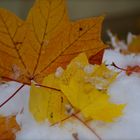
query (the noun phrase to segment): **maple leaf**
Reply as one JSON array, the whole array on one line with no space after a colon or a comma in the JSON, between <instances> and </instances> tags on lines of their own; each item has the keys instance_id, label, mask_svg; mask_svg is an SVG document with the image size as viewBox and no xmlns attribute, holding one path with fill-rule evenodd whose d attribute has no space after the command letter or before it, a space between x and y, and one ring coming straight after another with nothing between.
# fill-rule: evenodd
<instances>
[{"instance_id":1,"label":"maple leaf","mask_svg":"<svg viewBox=\"0 0 140 140\"><path fill-rule=\"evenodd\" d=\"M67 69L61 73L59 70L60 74L61 75L52 74L48 75L44 80L43 84L47 87L52 87L52 90L41 87L35 89L34 85L31 88L31 94L30 101L31 107L30 105L30 110L35 118L39 117L42 121L46 118L50 120L50 116L48 116L47 113L50 115L51 112L55 112L53 117L54 117L54 122L57 122L62 120L61 116L59 115L64 113L63 118L66 117L66 105L72 105L72 107L76 110L80 110L83 115L87 118L96 120L100 120L104 121L109 122L113 121L113 119L121 115L123 109L125 105L117 105L109 101L109 96L106 92L106 89L107 91L109 85L114 81L117 75L117 73L110 70L106 68L104 64L100 66L95 66L91 67L91 71L87 73L85 72L87 67L92 66L88 64L88 60L85 54L84 53L79 55L74 59L71 62L67 67ZM65 102L61 102L60 98L62 97L65 99ZM56 94L56 88L59 91L59 92L60 93ZM41 119L41 116L43 116L43 119ZM55 105L52 104L54 103Z\"/></svg>"},{"instance_id":2,"label":"maple leaf","mask_svg":"<svg viewBox=\"0 0 140 140\"><path fill-rule=\"evenodd\" d=\"M67 15L67 10L65 4L65 0L52 0L54 1L46 0L36 0L35 4L30 11L26 21L24 22L10 12L6 10L1 9L0 12L0 72L3 77L7 77L13 79L18 80L23 83L28 83L32 80L39 82L48 74L53 71L59 66L65 67L70 61L73 58L78 54L82 52L86 52L91 61L95 59L94 56L99 54L98 60L96 62L100 63L101 61L103 49L107 47L102 43L100 38L101 26L104 17L98 17L81 20L74 22L70 22Z\"/></svg>"},{"instance_id":3,"label":"maple leaf","mask_svg":"<svg viewBox=\"0 0 140 140\"><path fill-rule=\"evenodd\" d=\"M0 116L0 139L3 140L15 140L15 133L19 130L20 130L19 126L16 122L15 116L5 117Z\"/></svg>"},{"instance_id":4,"label":"maple leaf","mask_svg":"<svg viewBox=\"0 0 140 140\"><path fill-rule=\"evenodd\" d=\"M102 138L97 134L95 130L89 126L86 122L88 120L100 120L106 122L111 122L115 120L113 119L122 115L122 111L125 106L124 104L117 105L109 101L109 96L106 92L110 84L116 79L117 73L110 70L106 68L104 64L100 66L96 65L94 66L88 63L88 59L85 53L82 53L75 57L67 67L65 71L59 67L56 72L47 76L44 80L42 84L45 87L35 87L33 84L31 87L31 95L29 101L30 107L30 111L35 119L40 122L47 119L53 125L57 123L63 122L72 117L76 118L94 134L100 140ZM80 112L84 116L84 120L77 116ZM96 81L93 80L96 79ZM97 78L96 76L97 73ZM101 82L104 81L106 82Z\"/></svg>"}]
</instances>

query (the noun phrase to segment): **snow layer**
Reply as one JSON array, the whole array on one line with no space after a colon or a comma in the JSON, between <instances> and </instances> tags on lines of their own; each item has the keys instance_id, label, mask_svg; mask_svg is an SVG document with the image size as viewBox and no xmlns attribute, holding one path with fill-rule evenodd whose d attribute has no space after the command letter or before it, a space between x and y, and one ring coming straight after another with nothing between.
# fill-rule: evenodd
<instances>
[{"instance_id":1,"label":"snow layer","mask_svg":"<svg viewBox=\"0 0 140 140\"><path fill-rule=\"evenodd\" d=\"M27 96L28 93L29 95L29 89L26 87L25 87L19 91L17 95L13 98L1 108L0 109L0 115L8 116L12 114L14 115L18 113L16 112L21 112L25 103ZM14 93L21 85L21 84L14 82L10 82L5 84L0 85L0 104L1 104L13 94L11 93Z\"/></svg>"},{"instance_id":2,"label":"snow layer","mask_svg":"<svg viewBox=\"0 0 140 140\"><path fill-rule=\"evenodd\" d=\"M116 81L111 85L108 91L111 97L111 101L118 103L126 103L126 107L124 111L124 115L116 120L115 122L106 124L102 122L94 122L94 121L90 124L100 136L104 140L136 140L140 139L140 108L139 110L140 104L140 74L133 74L130 76L126 76L124 72L121 72ZM47 120L45 123L39 124L34 120L32 116L28 110L29 86L25 87L11 100L2 108L0 110L0 114L6 116L17 113L18 111L17 121L20 125L21 129L16 135L16 140L59 140L57 139L64 140L71 140L75 138L71 135L77 132L79 140L96 140L97 138L90 130L85 127L82 123L77 120L69 120L66 124L62 125L50 126ZM120 67L125 67L130 64L131 66L140 64L140 56L130 55L125 56L121 54L117 51L110 50L106 50L104 56L103 60L106 64L110 64L114 62ZM20 85L20 84L13 82L9 82L11 83L5 84L0 86L0 90L2 92L0 96L0 104L12 94ZM113 67L109 66L110 68L114 69Z\"/></svg>"}]
</instances>

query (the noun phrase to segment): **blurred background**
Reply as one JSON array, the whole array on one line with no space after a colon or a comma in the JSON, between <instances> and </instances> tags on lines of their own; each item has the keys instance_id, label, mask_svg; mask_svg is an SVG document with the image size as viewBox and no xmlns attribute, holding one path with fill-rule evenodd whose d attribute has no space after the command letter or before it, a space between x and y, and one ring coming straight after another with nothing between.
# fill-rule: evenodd
<instances>
[{"instance_id":1,"label":"blurred background","mask_svg":"<svg viewBox=\"0 0 140 140\"><path fill-rule=\"evenodd\" d=\"M110 30L121 39L125 39L128 33L128 32L132 32L134 34L140 34L140 0L67 0L68 7L69 13L71 20L75 20L77 19L89 17L102 15L106 15L106 17L103 25L102 38L105 42L109 40L109 38L107 34L107 30ZM0 0L0 7L2 8L6 8L17 14L17 15L23 19L25 19L27 15L30 8L35 0Z\"/></svg>"}]
</instances>

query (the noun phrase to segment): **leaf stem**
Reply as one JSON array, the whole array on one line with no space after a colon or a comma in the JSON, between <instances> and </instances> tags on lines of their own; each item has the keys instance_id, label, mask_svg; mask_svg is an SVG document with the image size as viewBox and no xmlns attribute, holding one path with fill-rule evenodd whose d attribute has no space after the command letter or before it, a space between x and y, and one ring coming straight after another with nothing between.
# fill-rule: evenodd
<instances>
[{"instance_id":1,"label":"leaf stem","mask_svg":"<svg viewBox=\"0 0 140 140\"><path fill-rule=\"evenodd\" d=\"M84 122L83 121L83 120L79 118L79 117L74 114L72 115L77 119L84 125L93 133L94 133L96 137L100 140L102 140L102 138L97 134L95 130L90 127L89 126L89 125Z\"/></svg>"},{"instance_id":2,"label":"leaf stem","mask_svg":"<svg viewBox=\"0 0 140 140\"><path fill-rule=\"evenodd\" d=\"M51 124L50 127L51 127L61 122L63 122L73 117L73 114L69 116L58 122ZM75 113L75 115L81 112L79 111Z\"/></svg>"},{"instance_id":3,"label":"leaf stem","mask_svg":"<svg viewBox=\"0 0 140 140\"><path fill-rule=\"evenodd\" d=\"M34 84L35 86L39 86L45 88L51 89L57 91L61 91L61 90L51 87L39 84ZM20 83L20 81L10 78L2 76L1 78L4 80L12 81ZM31 86L31 83L21 83L25 85Z\"/></svg>"},{"instance_id":4,"label":"leaf stem","mask_svg":"<svg viewBox=\"0 0 140 140\"><path fill-rule=\"evenodd\" d=\"M127 71L127 69L122 68L118 67L114 62L110 65L116 67L118 69L122 70L123 71Z\"/></svg>"}]
</instances>

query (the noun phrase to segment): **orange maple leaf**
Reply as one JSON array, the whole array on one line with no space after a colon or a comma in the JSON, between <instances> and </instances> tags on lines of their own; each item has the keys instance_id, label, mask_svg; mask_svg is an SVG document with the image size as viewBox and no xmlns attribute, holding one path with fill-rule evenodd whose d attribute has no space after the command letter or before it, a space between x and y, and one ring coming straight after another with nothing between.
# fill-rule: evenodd
<instances>
[{"instance_id":1,"label":"orange maple leaf","mask_svg":"<svg viewBox=\"0 0 140 140\"><path fill-rule=\"evenodd\" d=\"M131 75L134 71L136 73L140 73L140 66L136 65L137 66L127 66L126 74L129 75Z\"/></svg>"},{"instance_id":2,"label":"orange maple leaf","mask_svg":"<svg viewBox=\"0 0 140 140\"><path fill-rule=\"evenodd\" d=\"M19 129L20 131L19 125L16 123L15 116L5 117L0 116L0 140L15 140L15 131L16 133Z\"/></svg>"},{"instance_id":3,"label":"orange maple leaf","mask_svg":"<svg viewBox=\"0 0 140 140\"><path fill-rule=\"evenodd\" d=\"M13 14L4 9L0 9L0 73L2 76L2 78L6 78L8 80L15 80L25 84L25 83L30 84L32 79L33 80L38 83L40 83L44 77L48 74L52 72L59 66L65 67L70 61L73 58L78 54L82 52L86 52L92 63L101 63L102 53L106 46L102 42L100 38L101 26L104 17L98 17L81 20L74 22L70 22L69 18L68 18L65 4L65 0L37 0L29 13L27 20L24 22L17 17ZM97 60L94 57L98 54Z\"/></svg>"}]
</instances>

